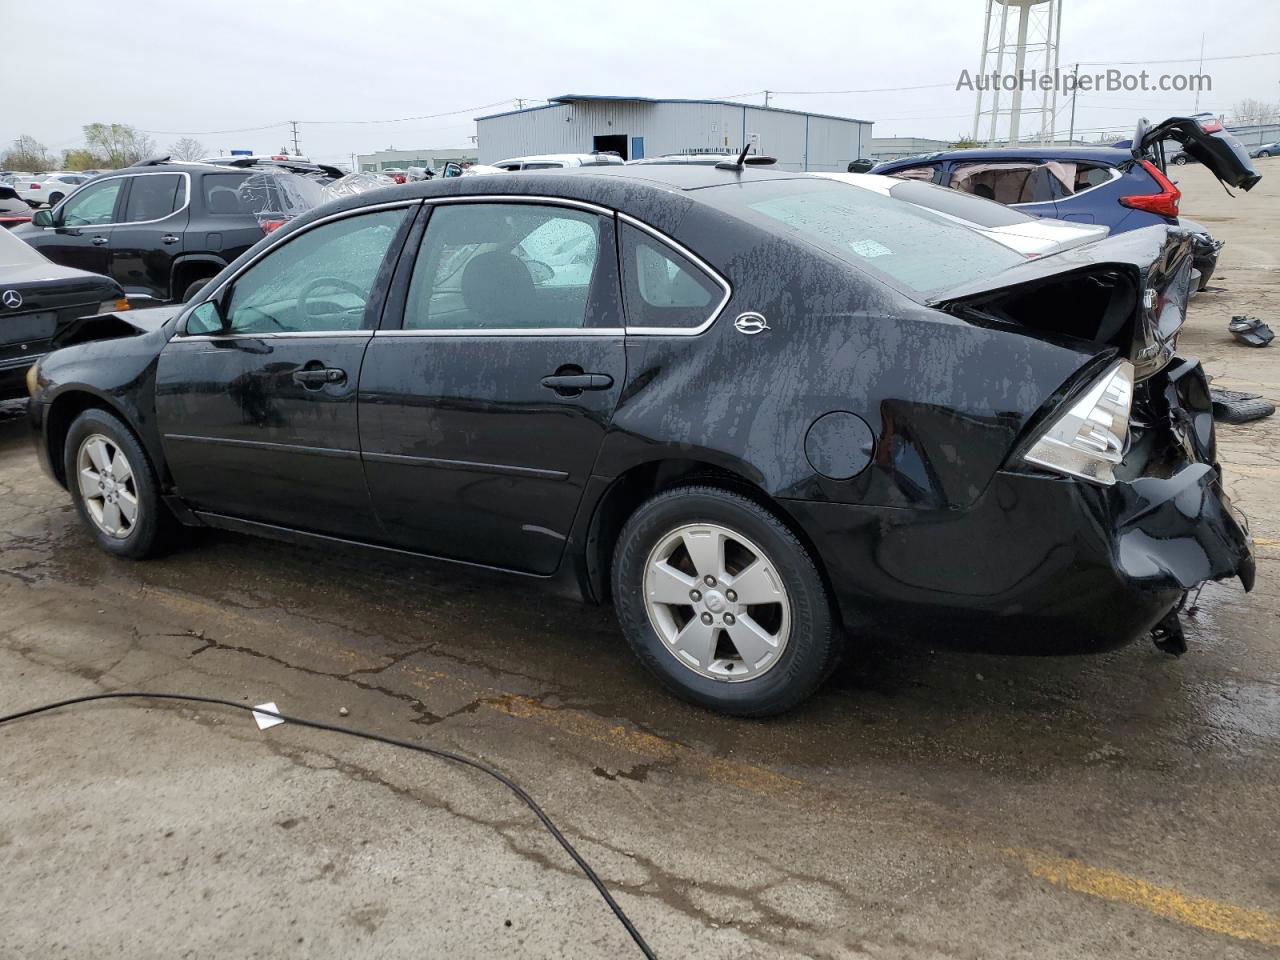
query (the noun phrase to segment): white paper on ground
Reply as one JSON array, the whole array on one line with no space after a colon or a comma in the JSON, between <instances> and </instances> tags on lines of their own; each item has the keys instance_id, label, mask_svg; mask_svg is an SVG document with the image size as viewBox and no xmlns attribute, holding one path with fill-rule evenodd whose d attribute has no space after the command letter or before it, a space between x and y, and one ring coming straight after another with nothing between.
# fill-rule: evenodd
<instances>
[{"instance_id":1,"label":"white paper on ground","mask_svg":"<svg viewBox=\"0 0 1280 960\"><path fill-rule=\"evenodd\" d=\"M268 710L277 713L281 712L274 702L266 702L255 706L255 710L253 716L261 730L284 723L284 719L257 712L259 710Z\"/></svg>"}]
</instances>

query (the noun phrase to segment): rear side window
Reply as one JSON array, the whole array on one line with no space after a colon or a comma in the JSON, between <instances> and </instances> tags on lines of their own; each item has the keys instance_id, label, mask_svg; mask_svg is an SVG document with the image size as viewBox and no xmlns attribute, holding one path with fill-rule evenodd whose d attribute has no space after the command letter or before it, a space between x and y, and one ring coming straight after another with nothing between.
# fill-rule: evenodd
<instances>
[{"instance_id":1,"label":"rear side window","mask_svg":"<svg viewBox=\"0 0 1280 960\"><path fill-rule=\"evenodd\" d=\"M408 294L403 325L408 330L571 328L587 326L592 312L592 291L603 246L612 254L612 238L604 230L605 224L598 215L565 207L535 204L467 203L443 205L433 211L415 264Z\"/></svg>"},{"instance_id":2,"label":"rear side window","mask_svg":"<svg viewBox=\"0 0 1280 960\"><path fill-rule=\"evenodd\" d=\"M144 175L132 177L123 221L131 223L159 220L167 216L177 208L176 202L180 193L185 203L185 190L184 177L178 174Z\"/></svg>"},{"instance_id":3,"label":"rear side window","mask_svg":"<svg viewBox=\"0 0 1280 960\"><path fill-rule=\"evenodd\" d=\"M1054 162L1027 161L1023 162L997 162L979 161L959 164L953 168L950 183L952 189L1008 204L1048 202L1072 194L1074 165Z\"/></svg>"},{"instance_id":4,"label":"rear side window","mask_svg":"<svg viewBox=\"0 0 1280 960\"><path fill-rule=\"evenodd\" d=\"M666 244L630 224L623 224L621 233L622 247L624 303L628 327L687 329L698 327L712 318L725 294L724 288L693 262Z\"/></svg>"},{"instance_id":5,"label":"rear side window","mask_svg":"<svg viewBox=\"0 0 1280 960\"><path fill-rule=\"evenodd\" d=\"M205 174L202 178L202 188L208 213L217 216L251 216L253 212L241 197L238 189L246 178L247 174L232 174Z\"/></svg>"},{"instance_id":6,"label":"rear side window","mask_svg":"<svg viewBox=\"0 0 1280 960\"><path fill-rule=\"evenodd\" d=\"M903 179L936 182L939 169L937 164L930 164L893 171L889 175Z\"/></svg>"}]
</instances>

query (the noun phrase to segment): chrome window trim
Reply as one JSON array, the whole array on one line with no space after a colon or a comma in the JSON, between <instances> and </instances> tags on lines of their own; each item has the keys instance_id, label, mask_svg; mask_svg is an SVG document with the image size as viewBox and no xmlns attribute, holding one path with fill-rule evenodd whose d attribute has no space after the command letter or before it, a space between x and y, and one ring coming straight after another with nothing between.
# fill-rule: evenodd
<instances>
[{"instance_id":1,"label":"chrome window trim","mask_svg":"<svg viewBox=\"0 0 1280 960\"><path fill-rule=\"evenodd\" d=\"M224 289L264 257L300 236L319 226L345 218L383 210L414 207L423 203L422 199L405 199L375 204L338 212L318 219L293 232L281 243L266 246L224 280L207 296L201 301L191 303L177 318L177 329L172 340L187 340L211 335L187 335L186 323L191 313L201 305L220 297ZM254 339L281 336L332 336L352 333L352 331L314 332L290 332L278 334L230 334L218 335L212 339L224 339L243 337ZM374 332L361 330L356 332L368 334Z\"/></svg>"},{"instance_id":2,"label":"chrome window trim","mask_svg":"<svg viewBox=\"0 0 1280 960\"><path fill-rule=\"evenodd\" d=\"M54 226L42 228L46 230L59 229L102 229L110 227L136 226L159 223L187 210L191 205L191 175L184 171L171 171L158 170L132 173L122 173L96 179L91 183L80 184L80 186L93 187L108 181L132 177L166 175L171 176L177 175L186 179L186 201L183 206L160 218L141 221L126 221L103 224L88 224L58 227ZM67 194L54 210L59 210L80 191L78 186L75 192Z\"/></svg>"},{"instance_id":3,"label":"chrome window trim","mask_svg":"<svg viewBox=\"0 0 1280 960\"><path fill-rule=\"evenodd\" d=\"M649 234L661 243L676 251L691 262L722 287L724 295L709 316L702 324L692 328L626 326L627 335L655 336L697 336L709 329L723 312L732 296L732 286L721 274L695 253L660 231L630 215L618 212L619 219ZM620 263L624 275L628 265ZM619 278L625 285L625 277Z\"/></svg>"},{"instance_id":4,"label":"chrome window trim","mask_svg":"<svg viewBox=\"0 0 1280 960\"><path fill-rule=\"evenodd\" d=\"M375 337L521 337L554 336L567 338L608 336L623 337L628 332L623 328L587 327L575 327L573 328L451 328L406 330L402 329L380 329L375 332Z\"/></svg>"},{"instance_id":5,"label":"chrome window trim","mask_svg":"<svg viewBox=\"0 0 1280 960\"><path fill-rule=\"evenodd\" d=\"M342 338L349 339L371 337L375 331L363 329L354 331L292 331L251 333L175 335L170 342L222 342L238 340L263 340L286 339Z\"/></svg>"},{"instance_id":6,"label":"chrome window trim","mask_svg":"<svg viewBox=\"0 0 1280 960\"><path fill-rule=\"evenodd\" d=\"M1109 175L1109 179L1103 182L1090 187L1085 190L1074 193L1067 197L1062 198L1059 202L1066 202L1114 182L1122 176L1121 172L1115 167L1102 164L1092 161L1083 160L1079 161L1063 161L1066 162L1074 162L1078 165L1085 164L1098 168L1106 170Z\"/></svg>"},{"instance_id":7,"label":"chrome window trim","mask_svg":"<svg viewBox=\"0 0 1280 960\"><path fill-rule=\"evenodd\" d=\"M574 207L612 218L615 214L614 210L592 203L568 198L530 194L478 194L454 196L425 198L422 202L429 206L443 205L454 203L484 202L493 203L529 203L545 205Z\"/></svg>"}]
</instances>

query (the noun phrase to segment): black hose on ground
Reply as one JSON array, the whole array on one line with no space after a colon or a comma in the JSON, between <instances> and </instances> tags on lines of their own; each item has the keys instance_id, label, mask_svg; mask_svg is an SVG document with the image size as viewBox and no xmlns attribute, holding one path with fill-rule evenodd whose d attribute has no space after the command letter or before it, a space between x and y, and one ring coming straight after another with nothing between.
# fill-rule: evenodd
<instances>
[{"instance_id":1,"label":"black hose on ground","mask_svg":"<svg viewBox=\"0 0 1280 960\"><path fill-rule=\"evenodd\" d=\"M267 716L301 726L343 734L416 751L478 770L503 784L529 808L590 881L646 958L656 960L656 955L634 924L609 891L599 876L534 799L516 782L500 771L478 760L447 750L329 723L301 718L224 699L197 695L134 691L116 691L75 697L30 708L0 717L0 725L78 704L115 699L149 699L213 704Z\"/></svg>"}]
</instances>

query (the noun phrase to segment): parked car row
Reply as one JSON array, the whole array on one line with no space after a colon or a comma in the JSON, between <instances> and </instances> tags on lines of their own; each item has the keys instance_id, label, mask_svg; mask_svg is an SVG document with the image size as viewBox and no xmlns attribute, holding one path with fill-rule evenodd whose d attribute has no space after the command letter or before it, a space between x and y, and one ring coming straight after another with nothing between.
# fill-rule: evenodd
<instances>
[{"instance_id":1,"label":"parked car row","mask_svg":"<svg viewBox=\"0 0 1280 960\"><path fill-rule=\"evenodd\" d=\"M154 556L179 525L203 525L321 545L356 544L495 568L613 604L630 647L664 686L696 704L738 715L772 715L800 703L831 673L849 634L999 633L1031 652L1117 645L1174 624L1179 598L1205 580L1255 578L1251 545L1221 483L1207 383L1199 364L1176 353L1192 266L1190 238L1163 220L1116 234L1099 223L1043 223L978 197L902 179L783 172L721 159L718 163L599 164L493 178L458 176L350 196L290 221L224 267L185 304L121 313L112 337L55 350L28 371L30 418L43 467L68 490L89 534L112 555ZM143 262L134 230L176 217L207 236L243 214L216 179L243 173L197 165L160 165L88 183L43 229L93 238L108 226L123 265Z\"/></svg>"}]
</instances>

